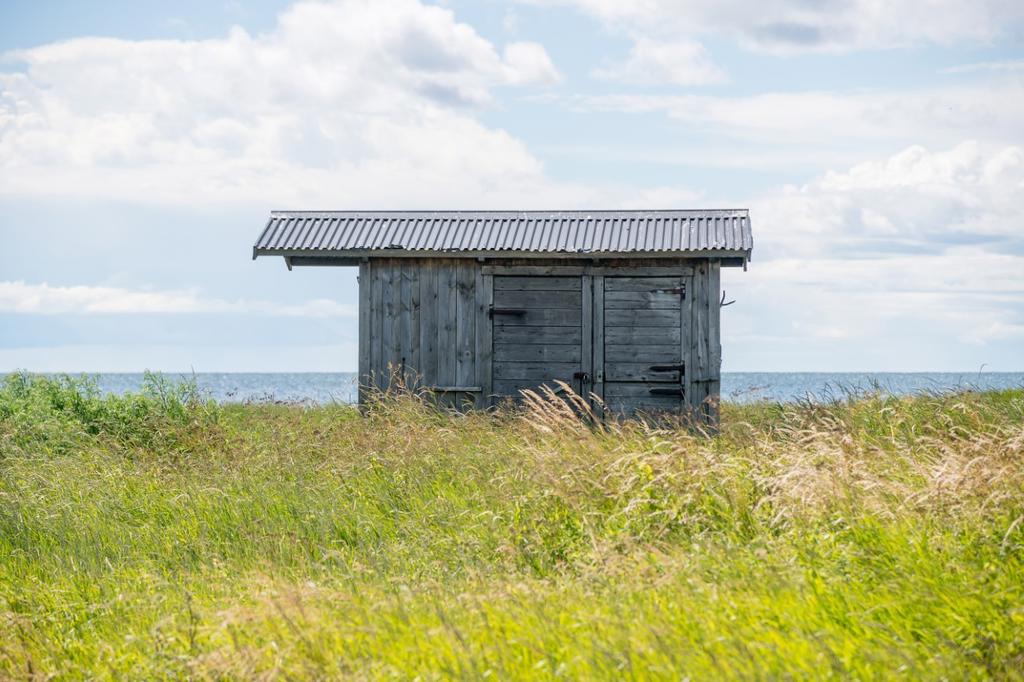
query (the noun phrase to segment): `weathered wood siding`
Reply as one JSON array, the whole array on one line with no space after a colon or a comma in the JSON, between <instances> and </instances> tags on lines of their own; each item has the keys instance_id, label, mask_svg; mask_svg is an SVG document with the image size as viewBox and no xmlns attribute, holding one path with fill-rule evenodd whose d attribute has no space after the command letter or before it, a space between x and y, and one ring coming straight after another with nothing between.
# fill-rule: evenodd
<instances>
[{"instance_id":1,"label":"weathered wood siding","mask_svg":"<svg viewBox=\"0 0 1024 682\"><path fill-rule=\"evenodd\" d=\"M656 410L689 411L698 419L717 424L721 356L719 318L720 263L704 260L671 261L627 260L581 264L524 259L480 262L474 259L403 258L373 258L360 264L359 369L363 384L387 389L397 377L412 386L435 389L441 402L463 408L484 408L522 389L561 379L585 395L595 394L616 411ZM681 366L681 369L651 370L651 366Z\"/></svg>"},{"instance_id":2,"label":"weathered wood siding","mask_svg":"<svg viewBox=\"0 0 1024 682\"><path fill-rule=\"evenodd\" d=\"M388 390L397 379L412 387L427 387L436 390L442 403L462 407L484 405L478 360L490 358L485 348L477 346L486 338L486 334L479 336L477 321L486 310L477 299L479 263L465 259L426 259L395 258L391 259L372 259L360 265L360 375L362 384Z\"/></svg>"},{"instance_id":3,"label":"weathered wood siding","mask_svg":"<svg viewBox=\"0 0 1024 682\"><path fill-rule=\"evenodd\" d=\"M493 399L519 398L522 389L535 389L545 383L555 389L554 381L566 382L578 393L586 389L580 381L584 366L584 346L589 344L589 329L584 344L583 317L583 276L515 276L493 275Z\"/></svg>"},{"instance_id":4,"label":"weathered wood siding","mask_svg":"<svg viewBox=\"0 0 1024 682\"><path fill-rule=\"evenodd\" d=\"M688 344L690 351L689 365L690 369L689 386L690 404L698 421L717 425L719 417L721 350L720 337L720 264L716 261L700 261L695 267L693 278L693 295L688 299L691 307L691 337Z\"/></svg>"},{"instance_id":5,"label":"weathered wood siding","mask_svg":"<svg viewBox=\"0 0 1024 682\"><path fill-rule=\"evenodd\" d=\"M681 343L683 326L691 324L683 315L688 276L614 276L607 273L603 278L604 333L603 338L603 399L609 410L616 414L633 414L639 412L679 412L684 409L686 372Z\"/></svg>"}]
</instances>

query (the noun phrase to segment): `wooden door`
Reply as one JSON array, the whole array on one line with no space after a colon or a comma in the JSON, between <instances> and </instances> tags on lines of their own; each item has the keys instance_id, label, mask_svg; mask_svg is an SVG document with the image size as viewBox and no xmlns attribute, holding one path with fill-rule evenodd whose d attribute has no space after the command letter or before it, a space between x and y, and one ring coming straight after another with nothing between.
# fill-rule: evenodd
<instances>
[{"instance_id":1,"label":"wooden door","mask_svg":"<svg viewBox=\"0 0 1024 682\"><path fill-rule=\"evenodd\" d=\"M592 358L592 297L591 278L583 275L555 276L494 275L493 280L493 298L489 313L492 321L493 359L493 372L490 390L494 400L520 399L522 389L537 389L544 384L556 389L556 381L565 382L581 395L589 395Z\"/></svg>"},{"instance_id":2,"label":"wooden door","mask_svg":"<svg viewBox=\"0 0 1024 682\"><path fill-rule=\"evenodd\" d=\"M598 389L608 411L620 415L666 413L681 413L686 405L686 365L690 318L687 296L688 276L614 276L604 275L594 283L601 290L595 297L600 310L597 314L601 323L595 327L595 371Z\"/></svg>"}]
</instances>

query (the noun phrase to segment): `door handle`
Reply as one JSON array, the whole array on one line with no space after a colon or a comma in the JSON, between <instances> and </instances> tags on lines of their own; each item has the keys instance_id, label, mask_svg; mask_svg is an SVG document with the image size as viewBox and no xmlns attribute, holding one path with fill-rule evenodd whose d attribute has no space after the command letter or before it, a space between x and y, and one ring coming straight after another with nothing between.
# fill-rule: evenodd
<instances>
[{"instance_id":1,"label":"door handle","mask_svg":"<svg viewBox=\"0 0 1024 682\"><path fill-rule=\"evenodd\" d=\"M589 373L580 371L573 374L573 379L578 379L584 382L590 381Z\"/></svg>"},{"instance_id":2,"label":"door handle","mask_svg":"<svg viewBox=\"0 0 1024 682\"><path fill-rule=\"evenodd\" d=\"M678 387L673 388L667 387L657 387L649 389L649 393L653 395L659 395L680 396L684 395L682 389Z\"/></svg>"},{"instance_id":3,"label":"door handle","mask_svg":"<svg viewBox=\"0 0 1024 682\"><path fill-rule=\"evenodd\" d=\"M681 364L658 365L654 365L647 368L651 371L673 371L684 372L684 365L680 363Z\"/></svg>"}]
</instances>

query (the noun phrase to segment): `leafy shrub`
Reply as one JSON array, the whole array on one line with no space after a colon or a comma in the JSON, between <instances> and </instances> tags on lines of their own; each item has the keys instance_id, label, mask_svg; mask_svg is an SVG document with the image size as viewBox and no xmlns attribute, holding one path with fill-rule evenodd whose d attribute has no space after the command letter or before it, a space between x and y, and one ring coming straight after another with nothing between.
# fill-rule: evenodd
<instances>
[{"instance_id":1,"label":"leafy shrub","mask_svg":"<svg viewBox=\"0 0 1024 682\"><path fill-rule=\"evenodd\" d=\"M61 454L91 438L110 439L124 446L139 448L185 448L198 437L203 438L210 436L218 421L220 410L215 401L203 397L193 380L173 382L157 374L146 372L141 392L122 395L102 395L94 378L86 377L59 376L51 377L22 373L8 375L0 386L0 432L8 446L40 453Z\"/></svg>"}]
</instances>

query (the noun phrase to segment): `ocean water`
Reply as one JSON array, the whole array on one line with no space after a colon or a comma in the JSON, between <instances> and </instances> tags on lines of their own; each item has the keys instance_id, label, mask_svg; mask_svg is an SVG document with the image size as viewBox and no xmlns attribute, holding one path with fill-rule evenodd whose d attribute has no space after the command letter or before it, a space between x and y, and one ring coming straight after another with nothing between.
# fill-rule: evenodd
<instances>
[{"instance_id":1,"label":"ocean water","mask_svg":"<svg viewBox=\"0 0 1024 682\"><path fill-rule=\"evenodd\" d=\"M722 398L734 402L811 400L826 401L843 397L853 392L879 391L894 395L942 392L970 389L984 390L989 389L1024 388L1024 372L940 373L891 373L727 372L722 375ZM347 403L356 401L355 373L203 373L188 375L168 373L162 376L170 380L194 380L205 395L222 402L299 402L318 404L334 402ZM124 374L92 374L102 392L116 394L139 391L142 387L144 375L136 373Z\"/></svg>"}]
</instances>

